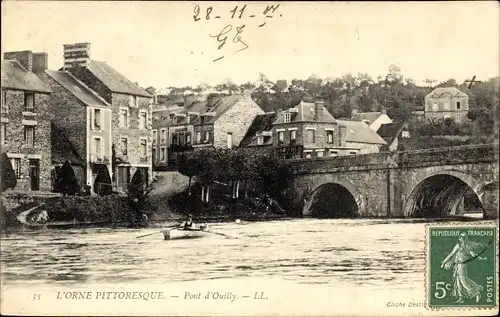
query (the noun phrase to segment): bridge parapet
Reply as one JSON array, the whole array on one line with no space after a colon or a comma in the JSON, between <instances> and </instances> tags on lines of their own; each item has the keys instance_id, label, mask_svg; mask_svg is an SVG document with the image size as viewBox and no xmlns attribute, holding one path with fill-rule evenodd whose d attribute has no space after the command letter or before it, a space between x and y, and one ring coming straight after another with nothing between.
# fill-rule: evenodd
<instances>
[{"instance_id":1,"label":"bridge parapet","mask_svg":"<svg viewBox=\"0 0 500 317\"><path fill-rule=\"evenodd\" d=\"M331 172L356 171L369 170L403 168L423 166L446 165L487 162L485 163L498 162L499 156L498 152L499 148L498 142L494 144L485 144L449 147L397 152L383 152L358 155L334 157L325 157L305 159L298 159L290 160L294 174L320 173Z\"/></svg>"}]
</instances>

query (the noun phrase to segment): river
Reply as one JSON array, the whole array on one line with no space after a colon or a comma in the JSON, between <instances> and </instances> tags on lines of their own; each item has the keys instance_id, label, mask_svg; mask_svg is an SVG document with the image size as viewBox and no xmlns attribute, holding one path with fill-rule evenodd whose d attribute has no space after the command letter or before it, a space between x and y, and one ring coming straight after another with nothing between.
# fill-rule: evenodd
<instances>
[{"instance_id":1,"label":"river","mask_svg":"<svg viewBox=\"0 0 500 317\"><path fill-rule=\"evenodd\" d=\"M198 285L198 289L217 284L227 291L239 286L240 293L246 286L254 285L257 292L264 288L269 292L273 292L269 287L294 289L298 292L312 291L314 287L329 290L341 297L342 290L364 296L370 291L382 290L394 295L406 292L419 302L423 297L425 262L425 222L404 220L368 220L364 219L348 220L327 220L302 219L281 221L211 224L211 230L225 233L233 238L228 238L214 234L198 239L164 241L160 233L137 239L137 236L152 232L159 229L79 229L26 231L2 235L1 252L2 287L4 291L44 290L52 292L59 290L75 290L150 285L175 285L180 297L185 296L187 285ZM284 292L276 290L275 296ZM397 315L397 311L390 312Z\"/></svg>"}]
</instances>

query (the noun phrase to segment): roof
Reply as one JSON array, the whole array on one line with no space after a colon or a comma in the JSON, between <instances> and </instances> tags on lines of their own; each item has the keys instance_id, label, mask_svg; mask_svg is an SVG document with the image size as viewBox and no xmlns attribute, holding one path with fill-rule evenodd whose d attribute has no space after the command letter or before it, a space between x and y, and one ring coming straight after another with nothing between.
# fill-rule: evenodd
<instances>
[{"instance_id":1,"label":"roof","mask_svg":"<svg viewBox=\"0 0 500 317\"><path fill-rule=\"evenodd\" d=\"M161 111L161 116L165 117L164 118L163 120L157 120L153 121L152 126L153 129L161 128L169 126L171 121L170 113L181 113L185 110L184 109L183 107L177 107L179 108L174 108L167 111L168 110Z\"/></svg>"},{"instance_id":2,"label":"roof","mask_svg":"<svg viewBox=\"0 0 500 317\"><path fill-rule=\"evenodd\" d=\"M265 114L257 115L254 119L247 132L240 143L240 147L250 146L254 146L258 145L257 139L258 139L256 134L265 131L271 131L273 122L276 120L276 112L271 112ZM262 145L272 145L272 139L270 138Z\"/></svg>"},{"instance_id":3,"label":"roof","mask_svg":"<svg viewBox=\"0 0 500 317\"><path fill-rule=\"evenodd\" d=\"M453 96L456 96L467 97L469 96L455 87L437 87L439 88L435 88L432 92L428 94L425 98L439 98L444 94L449 94Z\"/></svg>"},{"instance_id":4,"label":"roof","mask_svg":"<svg viewBox=\"0 0 500 317\"><path fill-rule=\"evenodd\" d=\"M361 122L364 120L368 120L370 125L379 118L382 114L381 112L362 112L360 113L356 113L352 118L352 120Z\"/></svg>"},{"instance_id":5,"label":"roof","mask_svg":"<svg viewBox=\"0 0 500 317\"><path fill-rule=\"evenodd\" d=\"M391 144L399 135L403 129L405 125L405 123L394 123L382 124L378 130L377 129L377 134L381 136L387 143L387 144Z\"/></svg>"},{"instance_id":6,"label":"roof","mask_svg":"<svg viewBox=\"0 0 500 317\"><path fill-rule=\"evenodd\" d=\"M65 134L63 130L53 123L51 123L51 157L52 163L59 164L64 164L65 161L69 161L72 165L83 165L84 161L78 153L74 146Z\"/></svg>"},{"instance_id":7,"label":"roof","mask_svg":"<svg viewBox=\"0 0 500 317\"><path fill-rule=\"evenodd\" d=\"M110 106L107 102L75 77L71 73L64 71L52 71L46 70L46 73L53 79L72 94L82 102L89 106Z\"/></svg>"},{"instance_id":8,"label":"roof","mask_svg":"<svg viewBox=\"0 0 500 317\"><path fill-rule=\"evenodd\" d=\"M122 93L152 98L152 96L146 91L137 85L133 83L123 75L117 71L105 62L97 61L92 60L88 69L113 92Z\"/></svg>"},{"instance_id":9,"label":"roof","mask_svg":"<svg viewBox=\"0 0 500 317\"><path fill-rule=\"evenodd\" d=\"M19 62L10 60L2 60L1 71L1 84L2 88L6 88L10 89L30 91L44 93L51 93L52 91L45 84L42 79L41 79L33 73L25 69Z\"/></svg>"},{"instance_id":10,"label":"roof","mask_svg":"<svg viewBox=\"0 0 500 317\"><path fill-rule=\"evenodd\" d=\"M292 112L291 111L292 115L290 119L290 122L336 122L335 118L331 114L323 105L323 118L321 119L317 118L315 112L316 107L315 103L301 101L297 106L288 109L283 111L283 113L290 112L291 109L296 109L298 112ZM275 124L280 123L285 123L283 118L285 117L281 116L276 119Z\"/></svg>"},{"instance_id":11,"label":"roof","mask_svg":"<svg viewBox=\"0 0 500 317\"><path fill-rule=\"evenodd\" d=\"M200 111L200 116L204 113L212 112L216 114L207 118L209 119L205 121L204 124L209 124L213 123L220 117L232 106L239 101L243 99L244 96L240 95L232 95L228 96L220 96L215 99L213 103L213 106L209 107L205 107L206 111ZM202 124L199 116L195 121L194 124ZM207 105L206 103L203 104Z\"/></svg>"},{"instance_id":12,"label":"roof","mask_svg":"<svg viewBox=\"0 0 500 317\"><path fill-rule=\"evenodd\" d=\"M383 145L387 144L386 141L366 124L362 122L354 121L347 121L349 120L343 121L337 120L338 125L343 125L347 127L346 140L348 142L366 143L375 144L383 144Z\"/></svg>"}]
</instances>

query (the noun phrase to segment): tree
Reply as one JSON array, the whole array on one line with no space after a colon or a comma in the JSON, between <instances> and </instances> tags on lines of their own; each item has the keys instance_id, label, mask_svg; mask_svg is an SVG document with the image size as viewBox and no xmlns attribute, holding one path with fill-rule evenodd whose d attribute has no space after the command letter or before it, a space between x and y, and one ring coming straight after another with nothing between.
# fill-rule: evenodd
<instances>
[{"instance_id":1,"label":"tree","mask_svg":"<svg viewBox=\"0 0 500 317\"><path fill-rule=\"evenodd\" d=\"M262 155L256 158L256 169L257 185L261 192L269 194L272 197L277 199L288 186L289 181L292 176L291 164L283 159L273 156L268 156Z\"/></svg>"},{"instance_id":2,"label":"tree","mask_svg":"<svg viewBox=\"0 0 500 317\"><path fill-rule=\"evenodd\" d=\"M201 198L203 202L209 202L209 198L210 186L221 174L219 169L220 167L221 157L218 149L201 149L198 154L201 159L200 160L201 164L199 173L197 175L201 182L202 186Z\"/></svg>"},{"instance_id":3,"label":"tree","mask_svg":"<svg viewBox=\"0 0 500 317\"><path fill-rule=\"evenodd\" d=\"M14 171L10 161L6 153L2 153L0 161L0 170L1 168L0 174L1 186L0 191L2 192L9 188L12 189L17 185L17 179Z\"/></svg>"},{"instance_id":4,"label":"tree","mask_svg":"<svg viewBox=\"0 0 500 317\"><path fill-rule=\"evenodd\" d=\"M56 187L59 192L63 193L63 196L70 195L76 195L80 189L73 169L68 160L62 166L60 171L58 175L58 179L56 183Z\"/></svg>"},{"instance_id":5,"label":"tree","mask_svg":"<svg viewBox=\"0 0 500 317\"><path fill-rule=\"evenodd\" d=\"M196 151L194 151L188 154L183 153L179 155L178 160L178 172L188 177L189 177L189 196L191 196L192 192L191 188L192 178L193 177L199 174L202 166L200 159L201 159Z\"/></svg>"},{"instance_id":6,"label":"tree","mask_svg":"<svg viewBox=\"0 0 500 317\"><path fill-rule=\"evenodd\" d=\"M94 183L94 192L99 195L102 196L108 195L112 194L112 186L111 179L107 166L103 165L98 165L97 170L97 174Z\"/></svg>"},{"instance_id":7,"label":"tree","mask_svg":"<svg viewBox=\"0 0 500 317\"><path fill-rule=\"evenodd\" d=\"M153 187L146 188L146 181L142 172L140 169L137 169L132 178L127 195L128 201L129 206L132 212L130 215L131 223L134 225L141 222L145 207L149 200L149 194Z\"/></svg>"}]
</instances>

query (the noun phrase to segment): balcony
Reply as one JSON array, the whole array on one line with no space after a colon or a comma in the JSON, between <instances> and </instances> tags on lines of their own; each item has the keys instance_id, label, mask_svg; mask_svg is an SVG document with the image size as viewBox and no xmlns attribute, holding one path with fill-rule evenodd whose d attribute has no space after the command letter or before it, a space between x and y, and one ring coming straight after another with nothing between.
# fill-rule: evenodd
<instances>
[{"instance_id":1,"label":"balcony","mask_svg":"<svg viewBox=\"0 0 500 317\"><path fill-rule=\"evenodd\" d=\"M191 143L181 145L173 144L168 147L168 151L171 152L182 152L189 151L193 149L193 147L191 144Z\"/></svg>"},{"instance_id":2,"label":"balcony","mask_svg":"<svg viewBox=\"0 0 500 317\"><path fill-rule=\"evenodd\" d=\"M93 155L90 156L90 162L96 164L106 164L110 163L110 159L108 156L98 155L93 154Z\"/></svg>"}]
</instances>

